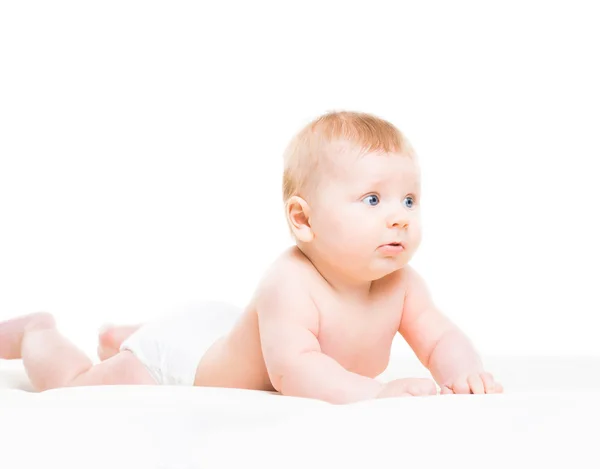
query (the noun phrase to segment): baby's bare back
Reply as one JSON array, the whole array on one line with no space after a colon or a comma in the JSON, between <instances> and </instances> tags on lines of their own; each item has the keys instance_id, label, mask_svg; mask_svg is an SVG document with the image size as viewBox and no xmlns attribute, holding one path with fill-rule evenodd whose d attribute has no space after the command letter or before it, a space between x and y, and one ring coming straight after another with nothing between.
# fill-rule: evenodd
<instances>
[{"instance_id":1,"label":"baby's bare back","mask_svg":"<svg viewBox=\"0 0 600 469\"><path fill-rule=\"evenodd\" d=\"M387 368L393 338L398 331L404 302L404 291L401 270L381 280L374 282L368 295L358 298L348 297L334 290L297 248L292 248L280 257L266 275L261 285L269 284L270 288L259 288L237 323L227 336L217 341L207 352L199 364L194 385L226 387L271 391L275 390L263 356L259 329L260 305L264 303L262 295L269 294L277 284L293 278L295 283L295 295L305 296L289 298L290 302L296 304L304 300L308 309L314 309L315 327L310 330L317 338L322 353L332 358L348 371L370 378L376 377ZM269 344L277 344L278 337L270 337ZM273 330L264 333L277 334Z\"/></svg>"}]
</instances>

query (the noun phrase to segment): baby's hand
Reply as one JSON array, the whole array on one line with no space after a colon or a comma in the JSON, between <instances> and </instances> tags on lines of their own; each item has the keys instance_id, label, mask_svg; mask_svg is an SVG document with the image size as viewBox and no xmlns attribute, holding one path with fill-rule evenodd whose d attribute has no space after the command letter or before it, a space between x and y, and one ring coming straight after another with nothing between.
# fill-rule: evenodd
<instances>
[{"instance_id":1,"label":"baby's hand","mask_svg":"<svg viewBox=\"0 0 600 469\"><path fill-rule=\"evenodd\" d=\"M475 373L465 376L460 377L452 382L441 386L441 394L483 394L502 393L503 389L502 385L496 381L490 373L484 372L479 373Z\"/></svg>"},{"instance_id":2,"label":"baby's hand","mask_svg":"<svg viewBox=\"0 0 600 469\"><path fill-rule=\"evenodd\" d=\"M418 396L437 395L437 389L434 381L430 379L410 378L405 379L397 379L385 384L382 390L376 398L404 397L411 396Z\"/></svg>"}]
</instances>

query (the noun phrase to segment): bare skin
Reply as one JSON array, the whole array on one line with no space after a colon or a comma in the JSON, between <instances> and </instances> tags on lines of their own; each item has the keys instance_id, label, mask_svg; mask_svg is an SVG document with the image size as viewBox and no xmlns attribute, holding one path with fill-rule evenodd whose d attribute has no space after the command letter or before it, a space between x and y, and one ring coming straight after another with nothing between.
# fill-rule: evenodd
<instances>
[{"instance_id":1,"label":"bare skin","mask_svg":"<svg viewBox=\"0 0 600 469\"><path fill-rule=\"evenodd\" d=\"M345 403L377 397L423 396L437 394L433 380L406 378L383 384L374 379L387 368L393 337L400 331L410 343L415 344L423 335L410 322L415 311L406 304L407 289L412 285L408 269L400 270L374 283L362 302L337 293L298 248L291 248L276 261L261 283L253 300L229 335L215 342L197 366L195 386L212 386L283 392L287 395L317 398L335 403ZM119 352L120 344L140 325L106 327L99 335L99 356L104 361L96 366L57 331L52 317L46 313L35 313L0 323L0 337L12 338L1 342L0 357L7 359L23 358L27 372L35 388L41 390L58 387L109 384L156 384L135 356L127 351ZM269 309L273 302L273 288L282 289L287 282L291 288L284 290L287 303L304 305L301 321L306 321L306 327L299 325L297 330L286 329ZM486 392L501 392L501 386L492 380L486 382ZM258 321L263 321L263 341L267 355L263 355ZM435 348L429 343L420 346L419 351ZM272 326L278 329L271 336L268 328ZM286 382L287 373L293 373L294 378ZM288 344L282 355L283 343ZM303 370L302 360L307 360ZM293 318L281 318L289 322Z\"/></svg>"},{"instance_id":2,"label":"bare skin","mask_svg":"<svg viewBox=\"0 0 600 469\"><path fill-rule=\"evenodd\" d=\"M318 399L338 404L385 397L433 395L437 393L436 382L443 393L478 394L502 392L502 386L486 371L470 341L433 303L425 283L418 273L408 265L421 240L420 205L420 171L414 158L400 153L369 152L343 142L324 151L326 177L321 177L319 185L289 198L285 213L297 244L275 261L256 289L254 297L233 329L209 348L197 366L194 385L277 391L285 395ZM34 387L39 390L66 386L112 384L156 384L143 365L131 352L119 350L119 345L140 326L111 327L100 333L98 353L103 362L95 365L57 331L52 317L44 312L0 322L0 358L22 359ZM400 333L435 380L406 378L383 383L375 378L387 368L393 338Z\"/></svg>"},{"instance_id":3,"label":"bare skin","mask_svg":"<svg viewBox=\"0 0 600 469\"><path fill-rule=\"evenodd\" d=\"M126 325L122 326L108 325L103 326L98 336L98 344L97 353L100 360L104 361L119 353L120 346L127 338L141 327L141 323L136 325Z\"/></svg>"},{"instance_id":4,"label":"bare skin","mask_svg":"<svg viewBox=\"0 0 600 469\"><path fill-rule=\"evenodd\" d=\"M128 352L119 353L94 366L89 358L58 332L53 316L47 313L34 313L29 315L16 318L0 323L0 359L22 359L25 369L34 389L41 391L63 387L111 384L154 384L153 380L140 361L132 354Z\"/></svg>"},{"instance_id":5,"label":"bare skin","mask_svg":"<svg viewBox=\"0 0 600 469\"><path fill-rule=\"evenodd\" d=\"M314 294L316 301L309 311L322 326L317 333L325 353L340 363L339 367L347 367L349 375L364 375L359 380L371 381L384 370L388 363L392 339L398 328L402 298L401 290L386 298L385 290L379 292L368 305L348 311L349 302L344 303L334 292L297 248L293 248L282 255L264 279L263 285L267 285L275 278L303 276L305 283L295 292L300 302ZM45 390L57 387L108 384L155 384L133 353L119 351L120 344L141 326L135 325L105 327L99 335L98 354L103 363L95 365L57 331L52 316L46 313L36 313L0 323L2 336L11 337L11 344L5 341L0 349L0 357L7 359L23 358L26 369L36 390ZM262 302L261 296L270 292L260 287L256 296L244 313L241 319L228 336L215 342L198 365L195 381L195 386L210 386L275 391L261 351L257 302ZM434 381L423 379L400 379L395 384L394 396L415 396L436 394ZM374 322L373 312L386 311ZM353 320L349 321L347 313L352 313Z\"/></svg>"}]
</instances>

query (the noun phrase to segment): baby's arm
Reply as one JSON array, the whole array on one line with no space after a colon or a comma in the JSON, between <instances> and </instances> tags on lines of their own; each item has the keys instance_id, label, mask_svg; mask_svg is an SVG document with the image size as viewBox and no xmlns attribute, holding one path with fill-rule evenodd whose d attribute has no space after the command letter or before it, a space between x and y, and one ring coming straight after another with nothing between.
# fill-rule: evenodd
<instances>
[{"instance_id":1,"label":"baby's arm","mask_svg":"<svg viewBox=\"0 0 600 469\"><path fill-rule=\"evenodd\" d=\"M490 374L485 372L480 358L471 342L461 330L437 309L421 276L413 269L407 266L405 270L407 288L405 302L399 331L413 350L423 365L427 367L436 381L442 389L442 393L483 393L502 392L501 384L496 383Z\"/></svg>"},{"instance_id":2,"label":"baby's arm","mask_svg":"<svg viewBox=\"0 0 600 469\"><path fill-rule=\"evenodd\" d=\"M375 380L346 370L336 361L322 352L318 339L319 313L311 298L302 286L302 280L288 273L280 273L263 284L257 295L257 308L263 355L270 378L275 389L285 395L318 399L337 404L343 404L377 397L384 385Z\"/></svg>"}]
</instances>

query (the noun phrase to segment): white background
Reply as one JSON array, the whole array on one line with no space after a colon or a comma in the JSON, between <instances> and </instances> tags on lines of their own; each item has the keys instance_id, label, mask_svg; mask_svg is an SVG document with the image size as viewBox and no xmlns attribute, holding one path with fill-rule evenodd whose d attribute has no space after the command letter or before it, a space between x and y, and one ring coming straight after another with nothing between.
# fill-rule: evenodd
<instances>
[{"instance_id":1,"label":"white background","mask_svg":"<svg viewBox=\"0 0 600 469\"><path fill-rule=\"evenodd\" d=\"M594 2L256 2L4 2L0 7L0 320L40 309L55 313L63 330L80 345L93 350L96 329L104 322L126 323L147 320L190 301L221 298L243 306L266 267L291 242L284 222L281 198L281 153L295 131L322 112L339 109L367 111L391 120L407 135L418 152L423 170L424 240L413 264L427 278L437 304L463 328L485 354L600 354L598 289L600 254L598 161L600 157L599 19Z\"/></svg>"}]
</instances>

